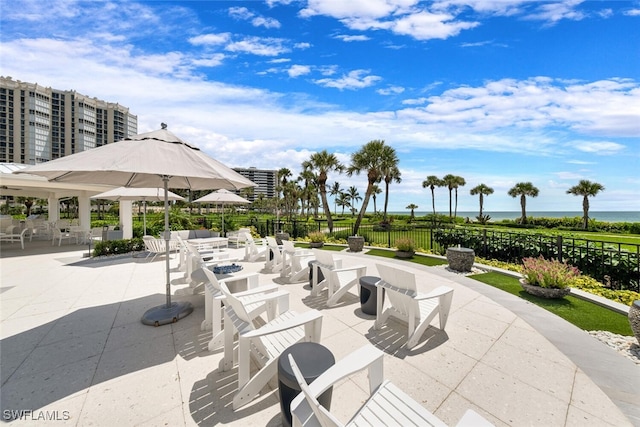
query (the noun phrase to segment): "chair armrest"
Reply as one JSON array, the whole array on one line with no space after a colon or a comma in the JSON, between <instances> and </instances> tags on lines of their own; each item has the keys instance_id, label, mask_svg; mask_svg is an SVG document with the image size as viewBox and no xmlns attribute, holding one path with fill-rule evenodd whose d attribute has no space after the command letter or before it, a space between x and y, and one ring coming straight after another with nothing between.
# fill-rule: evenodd
<instances>
[{"instance_id":1,"label":"chair armrest","mask_svg":"<svg viewBox=\"0 0 640 427\"><path fill-rule=\"evenodd\" d=\"M371 345L365 345L337 362L331 367L312 382L309 386L312 393L316 398L329 388L341 380L350 376L355 373L368 368L369 370L370 394L373 394L383 381L383 359L384 353Z\"/></svg>"},{"instance_id":2,"label":"chair armrest","mask_svg":"<svg viewBox=\"0 0 640 427\"><path fill-rule=\"evenodd\" d=\"M277 285L273 284L274 285L266 285L260 286L243 291L232 293L236 297L240 297L252 295L262 293L270 293L278 291L281 287Z\"/></svg>"},{"instance_id":3,"label":"chair armrest","mask_svg":"<svg viewBox=\"0 0 640 427\"><path fill-rule=\"evenodd\" d=\"M269 335L286 330L305 325L306 324L317 320L322 319L322 315L318 310L313 309L303 313L287 312L294 316L282 321L278 321L279 319L274 319L279 322L272 321L257 329L240 334L241 338L252 338Z\"/></svg>"},{"instance_id":4,"label":"chair armrest","mask_svg":"<svg viewBox=\"0 0 640 427\"><path fill-rule=\"evenodd\" d=\"M249 300L252 303L267 301L276 300L286 296L288 298L290 294L288 291L280 290L279 291L262 293L263 294L254 294L256 297ZM238 294L233 294L235 298Z\"/></svg>"},{"instance_id":5,"label":"chair armrest","mask_svg":"<svg viewBox=\"0 0 640 427\"><path fill-rule=\"evenodd\" d=\"M243 280L247 280L248 285L255 280L259 279L259 273L245 273L247 274L235 275L227 278L219 279L218 280L219 283L225 283L238 281Z\"/></svg>"},{"instance_id":6,"label":"chair armrest","mask_svg":"<svg viewBox=\"0 0 640 427\"><path fill-rule=\"evenodd\" d=\"M439 287L430 292L426 294L418 294L415 298L416 301L435 298L437 298L447 294L448 293L453 292L453 288L452 288L445 286L439 286Z\"/></svg>"},{"instance_id":7,"label":"chair armrest","mask_svg":"<svg viewBox=\"0 0 640 427\"><path fill-rule=\"evenodd\" d=\"M338 273L363 269L366 271L366 266L362 265L358 265L354 266L351 266L339 268L335 268L330 271L333 271L331 272Z\"/></svg>"}]
</instances>

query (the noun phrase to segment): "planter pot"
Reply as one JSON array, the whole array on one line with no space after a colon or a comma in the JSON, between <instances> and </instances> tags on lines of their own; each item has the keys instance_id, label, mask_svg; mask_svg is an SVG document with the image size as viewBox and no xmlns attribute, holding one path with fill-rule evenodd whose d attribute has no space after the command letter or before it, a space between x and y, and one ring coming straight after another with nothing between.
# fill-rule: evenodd
<instances>
[{"instance_id":1,"label":"planter pot","mask_svg":"<svg viewBox=\"0 0 640 427\"><path fill-rule=\"evenodd\" d=\"M534 285L530 285L525 279L520 279L519 281L523 289L529 294L543 298L553 299L557 299L562 298L570 293L570 289L569 287L561 289L555 288L545 288L538 286Z\"/></svg>"},{"instance_id":2,"label":"planter pot","mask_svg":"<svg viewBox=\"0 0 640 427\"><path fill-rule=\"evenodd\" d=\"M415 251L404 251L396 250L395 253L395 257L404 259L413 257L413 256L415 253Z\"/></svg>"},{"instance_id":3,"label":"planter pot","mask_svg":"<svg viewBox=\"0 0 640 427\"><path fill-rule=\"evenodd\" d=\"M275 238L278 245L282 245L282 240L289 240L290 236L289 233L284 232L280 232L275 234Z\"/></svg>"},{"instance_id":4,"label":"planter pot","mask_svg":"<svg viewBox=\"0 0 640 427\"><path fill-rule=\"evenodd\" d=\"M324 242L310 242L309 244L310 248L322 248L324 244Z\"/></svg>"},{"instance_id":5,"label":"planter pot","mask_svg":"<svg viewBox=\"0 0 640 427\"><path fill-rule=\"evenodd\" d=\"M475 253L473 249L468 248L454 247L449 247L446 252L446 257L449 264L449 268L455 271L466 272L470 272L472 268L475 261Z\"/></svg>"},{"instance_id":6,"label":"planter pot","mask_svg":"<svg viewBox=\"0 0 640 427\"><path fill-rule=\"evenodd\" d=\"M349 236L348 238L349 250L352 252L360 252L363 250L364 244L364 237L360 236Z\"/></svg>"},{"instance_id":7,"label":"planter pot","mask_svg":"<svg viewBox=\"0 0 640 427\"><path fill-rule=\"evenodd\" d=\"M635 300L629 309L628 316L630 325L635 337L640 345L640 300Z\"/></svg>"}]
</instances>

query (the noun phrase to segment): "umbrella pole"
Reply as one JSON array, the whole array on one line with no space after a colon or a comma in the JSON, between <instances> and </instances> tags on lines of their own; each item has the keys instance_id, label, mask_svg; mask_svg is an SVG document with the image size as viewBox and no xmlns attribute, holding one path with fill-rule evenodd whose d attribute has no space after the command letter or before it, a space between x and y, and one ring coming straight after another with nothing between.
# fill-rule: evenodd
<instances>
[{"instance_id":1,"label":"umbrella pole","mask_svg":"<svg viewBox=\"0 0 640 427\"><path fill-rule=\"evenodd\" d=\"M182 301L171 303L170 275L170 239L169 216L168 191L168 186L169 176L163 175L164 191L165 223L164 238L165 244L166 301L165 305L155 307L150 309L145 312L141 320L143 324L157 326L176 322L182 318L190 314L194 309L191 303Z\"/></svg>"},{"instance_id":2,"label":"umbrella pole","mask_svg":"<svg viewBox=\"0 0 640 427\"><path fill-rule=\"evenodd\" d=\"M143 200L143 235L146 235L146 200Z\"/></svg>"}]
</instances>

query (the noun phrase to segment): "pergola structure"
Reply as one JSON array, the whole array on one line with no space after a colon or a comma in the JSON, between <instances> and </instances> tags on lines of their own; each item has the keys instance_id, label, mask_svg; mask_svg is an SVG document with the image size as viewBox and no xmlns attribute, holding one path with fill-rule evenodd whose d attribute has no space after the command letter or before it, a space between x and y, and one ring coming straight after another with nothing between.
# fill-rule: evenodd
<instances>
[{"instance_id":1,"label":"pergola structure","mask_svg":"<svg viewBox=\"0 0 640 427\"><path fill-rule=\"evenodd\" d=\"M55 221L59 219L59 200L70 197L78 197L79 205L79 218L80 226L88 230L90 229L90 197L97 194L110 190L116 187L109 185L81 184L50 182L45 177L27 174L13 174L14 171L21 170L29 166L25 164L11 163L0 163L0 196L29 197L47 199L49 208L49 221ZM120 201L120 220L123 230L123 238L132 238L132 201Z\"/></svg>"}]
</instances>

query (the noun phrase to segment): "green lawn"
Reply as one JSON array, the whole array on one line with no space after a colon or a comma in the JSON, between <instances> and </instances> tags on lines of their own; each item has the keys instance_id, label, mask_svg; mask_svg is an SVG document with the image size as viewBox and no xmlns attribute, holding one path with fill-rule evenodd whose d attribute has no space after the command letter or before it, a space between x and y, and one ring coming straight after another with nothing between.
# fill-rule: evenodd
<instances>
[{"instance_id":1,"label":"green lawn","mask_svg":"<svg viewBox=\"0 0 640 427\"><path fill-rule=\"evenodd\" d=\"M441 259L422 255L416 255L409 259L403 259L403 261L411 262L427 266L431 266L444 265L449 263L445 260ZM371 249L366 252L367 255L389 258L395 258L395 254L394 251L379 249Z\"/></svg>"},{"instance_id":2,"label":"green lawn","mask_svg":"<svg viewBox=\"0 0 640 427\"><path fill-rule=\"evenodd\" d=\"M567 296L561 299L544 299L526 293L519 284L518 279L495 272L491 272L469 276L469 277L515 295L541 307L555 314L586 331L603 330L622 335L629 336L633 335L627 316L592 303L572 296Z\"/></svg>"}]
</instances>

